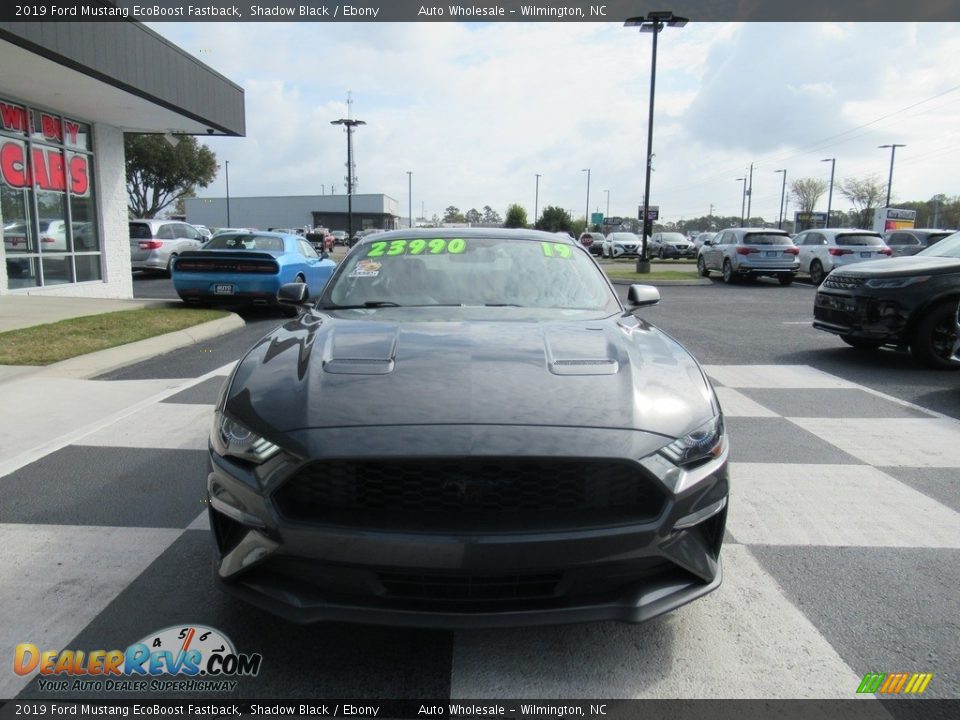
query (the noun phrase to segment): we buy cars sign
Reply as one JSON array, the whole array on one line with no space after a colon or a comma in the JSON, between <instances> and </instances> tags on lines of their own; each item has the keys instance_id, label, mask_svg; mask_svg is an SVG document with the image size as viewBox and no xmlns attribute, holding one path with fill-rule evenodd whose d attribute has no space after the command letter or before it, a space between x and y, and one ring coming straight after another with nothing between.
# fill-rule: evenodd
<instances>
[{"instance_id":1,"label":"we buy cars sign","mask_svg":"<svg viewBox=\"0 0 960 720\"><path fill-rule=\"evenodd\" d=\"M69 182L70 192L75 195L86 195L89 191L89 165L86 155L73 154L66 160L63 151L57 148L34 145L28 159L26 142L5 138L0 146L0 175L5 183L14 188L25 188L35 185L38 189L59 192L65 192ZM69 142L76 143L80 125L40 112L40 125L43 138L63 143L65 132ZM0 103L0 122L5 130L21 133L28 132L31 113L22 107Z\"/></svg>"}]
</instances>

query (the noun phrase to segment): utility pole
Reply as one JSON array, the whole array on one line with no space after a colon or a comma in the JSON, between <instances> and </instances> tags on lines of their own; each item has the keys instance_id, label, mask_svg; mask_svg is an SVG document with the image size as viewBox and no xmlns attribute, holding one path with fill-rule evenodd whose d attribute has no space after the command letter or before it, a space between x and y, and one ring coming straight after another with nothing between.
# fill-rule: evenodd
<instances>
[{"instance_id":1,"label":"utility pole","mask_svg":"<svg viewBox=\"0 0 960 720\"><path fill-rule=\"evenodd\" d=\"M535 190L535 209L533 221L535 226L538 216L538 206L539 184L539 178L542 176L539 174L535 174L536 181Z\"/></svg>"},{"instance_id":2,"label":"utility pole","mask_svg":"<svg viewBox=\"0 0 960 720\"><path fill-rule=\"evenodd\" d=\"M751 209L752 201L752 179L754 163L751 163L749 170L749 186L746 192L747 198L746 223L750 222Z\"/></svg>"}]
</instances>

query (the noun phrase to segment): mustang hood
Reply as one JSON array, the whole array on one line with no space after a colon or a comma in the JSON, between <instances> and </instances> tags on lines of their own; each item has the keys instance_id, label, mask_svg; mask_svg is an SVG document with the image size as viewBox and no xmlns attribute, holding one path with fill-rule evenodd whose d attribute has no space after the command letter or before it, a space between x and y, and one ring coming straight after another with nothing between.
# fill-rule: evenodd
<instances>
[{"instance_id":1,"label":"mustang hood","mask_svg":"<svg viewBox=\"0 0 960 720\"><path fill-rule=\"evenodd\" d=\"M632 318L547 323L516 321L441 320L392 322L405 308L371 312L359 320L309 313L269 334L239 364L226 399L226 411L259 433L286 432L299 429L399 425L477 424L585 427L641 430L677 438L716 414L714 395L697 363L681 345L654 327Z\"/></svg>"}]
</instances>

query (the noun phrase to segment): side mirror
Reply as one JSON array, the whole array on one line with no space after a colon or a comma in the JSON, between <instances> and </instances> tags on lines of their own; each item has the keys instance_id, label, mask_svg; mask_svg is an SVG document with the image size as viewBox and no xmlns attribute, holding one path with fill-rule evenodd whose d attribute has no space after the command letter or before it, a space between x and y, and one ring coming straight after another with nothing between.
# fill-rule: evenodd
<instances>
[{"instance_id":1,"label":"side mirror","mask_svg":"<svg viewBox=\"0 0 960 720\"><path fill-rule=\"evenodd\" d=\"M712 245L712 241L710 240L704 240L702 244L702 246L710 246Z\"/></svg>"},{"instance_id":2,"label":"side mirror","mask_svg":"<svg viewBox=\"0 0 960 720\"><path fill-rule=\"evenodd\" d=\"M627 299L628 308L625 315L631 314L639 308L658 304L660 300L660 294L657 288L653 286L640 284L632 284L629 289Z\"/></svg>"},{"instance_id":3,"label":"side mirror","mask_svg":"<svg viewBox=\"0 0 960 720\"><path fill-rule=\"evenodd\" d=\"M305 303L309 300L309 289L306 283L287 283L280 286L277 295L278 302L295 305L301 305Z\"/></svg>"},{"instance_id":4,"label":"side mirror","mask_svg":"<svg viewBox=\"0 0 960 720\"><path fill-rule=\"evenodd\" d=\"M320 254L320 258L324 260L329 259L330 255L328 251L324 249Z\"/></svg>"}]
</instances>

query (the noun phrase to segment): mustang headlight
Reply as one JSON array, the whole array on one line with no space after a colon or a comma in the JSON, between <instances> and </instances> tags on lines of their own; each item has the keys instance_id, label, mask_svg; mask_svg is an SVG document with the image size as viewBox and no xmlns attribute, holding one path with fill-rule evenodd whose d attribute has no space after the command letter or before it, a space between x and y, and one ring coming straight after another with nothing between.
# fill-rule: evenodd
<instances>
[{"instance_id":1,"label":"mustang headlight","mask_svg":"<svg viewBox=\"0 0 960 720\"><path fill-rule=\"evenodd\" d=\"M691 432L660 449L659 453L676 465L682 467L691 466L706 460L718 457L722 454L725 446L725 434L722 414L719 414Z\"/></svg>"},{"instance_id":2,"label":"mustang headlight","mask_svg":"<svg viewBox=\"0 0 960 720\"><path fill-rule=\"evenodd\" d=\"M924 282L930 279L930 276L911 276L909 277L887 278L876 278L870 279L865 282L865 286L875 289L897 289Z\"/></svg>"},{"instance_id":3,"label":"mustang headlight","mask_svg":"<svg viewBox=\"0 0 960 720\"><path fill-rule=\"evenodd\" d=\"M219 410L215 414L211 438L214 448L219 454L233 457L260 464L280 451L280 447L263 438Z\"/></svg>"}]
</instances>

